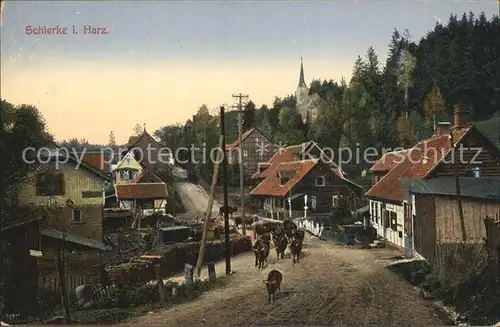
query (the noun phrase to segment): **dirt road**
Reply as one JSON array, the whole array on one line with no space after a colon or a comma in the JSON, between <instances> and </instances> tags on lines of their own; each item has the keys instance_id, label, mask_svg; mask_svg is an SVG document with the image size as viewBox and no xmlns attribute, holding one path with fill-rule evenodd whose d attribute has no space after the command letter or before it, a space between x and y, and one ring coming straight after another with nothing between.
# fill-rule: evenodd
<instances>
[{"instance_id":1,"label":"dirt road","mask_svg":"<svg viewBox=\"0 0 500 327\"><path fill-rule=\"evenodd\" d=\"M213 325L349 325L407 325L420 326L445 324L432 308L430 303L423 300L411 286L389 271L385 267L395 256L394 252L384 249L360 250L329 244L307 235L305 242L305 253L299 264L293 264L290 258L277 261L274 248L271 253L268 267L260 271L253 267L253 255L246 254L233 259L233 269L235 273L226 287L205 293L197 300L145 316L140 317L120 326L137 326L160 325L164 326ZM284 278L281 291L277 295L277 301L268 305L264 282L269 271L274 268L280 269L283 273ZM216 266L217 274L223 274L224 267L222 262Z\"/></svg>"},{"instance_id":2,"label":"dirt road","mask_svg":"<svg viewBox=\"0 0 500 327\"><path fill-rule=\"evenodd\" d=\"M181 219L187 217L191 219L197 216L201 218L203 217L208 206L209 199L208 195L203 188L199 185L188 182L179 182L175 184L175 188L179 194L182 200L184 206L186 210L186 213L177 215ZM212 218L218 215L220 207L220 204L216 201L214 201L212 209Z\"/></svg>"}]
</instances>

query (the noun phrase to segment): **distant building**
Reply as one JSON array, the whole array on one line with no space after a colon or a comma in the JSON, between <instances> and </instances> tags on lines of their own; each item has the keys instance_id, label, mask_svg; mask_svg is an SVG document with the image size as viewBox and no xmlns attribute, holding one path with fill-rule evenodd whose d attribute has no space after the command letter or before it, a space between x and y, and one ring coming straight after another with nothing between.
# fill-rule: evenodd
<instances>
[{"instance_id":1,"label":"distant building","mask_svg":"<svg viewBox=\"0 0 500 327\"><path fill-rule=\"evenodd\" d=\"M301 65L300 69L299 82L295 93L297 100L297 109L301 115L304 122L308 121L312 122L316 119L319 96L317 94L311 95L309 93L309 89L306 84L305 81L303 64L303 60L301 57Z\"/></svg>"}]
</instances>

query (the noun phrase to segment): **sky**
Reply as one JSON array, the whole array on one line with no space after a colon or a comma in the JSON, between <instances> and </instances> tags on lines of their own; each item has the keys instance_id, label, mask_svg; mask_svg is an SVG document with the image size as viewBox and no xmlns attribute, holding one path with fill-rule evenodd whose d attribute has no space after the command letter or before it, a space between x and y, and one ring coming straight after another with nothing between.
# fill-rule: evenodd
<instances>
[{"instance_id":1,"label":"sky","mask_svg":"<svg viewBox=\"0 0 500 327\"><path fill-rule=\"evenodd\" d=\"M306 82L310 83L313 79L349 79L354 61L358 55L364 55L369 46L373 46L384 63L393 29L410 31L413 40L418 41L440 20L445 23L451 13L460 15L466 12L485 13L488 18L499 12L497 0L471 1L337 1L185 1L141 2L61 1L29 1L7 0L3 9L3 24L1 28L1 97L14 104L31 104L39 108L56 139L85 138L92 143L105 144L112 130L118 143L126 143L136 123L146 124L148 132L169 124L184 123L203 104L215 110L222 104L233 104L232 93L246 93L259 108L262 104L271 105L275 96L283 97L294 92L298 84L300 61L303 56ZM34 35L27 32L39 26L67 28L67 35ZM107 35L84 34L85 26L106 29Z\"/></svg>"}]
</instances>

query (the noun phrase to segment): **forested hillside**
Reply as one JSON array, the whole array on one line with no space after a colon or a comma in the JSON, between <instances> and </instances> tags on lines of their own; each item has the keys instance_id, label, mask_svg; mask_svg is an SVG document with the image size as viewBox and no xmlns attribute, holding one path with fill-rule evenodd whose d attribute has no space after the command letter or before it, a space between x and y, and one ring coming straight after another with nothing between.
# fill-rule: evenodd
<instances>
[{"instance_id":1,"label":"forested hillside","mask_svg":"<svg viewBox=\"0 0 500 327\"><path fill-rule=\"evenodd\" d=\"M372 146L389 148L412 146L417 140L432 134L434 123L451 119L454 105L459 101L465 102L471 110L473 119L477 121L491 118L500 108L500 19L496 16L489 21L483 14L476 18L472 13L461 17L451 16L446 24L436 24L432 30L418 42L411 40L410 32L395 30L392 34L386 62L381 64L378 54L369 46L365 55L353 58L354 64L351 81L315 80L310 84L310 93L317 93L321 99L318 111L318 120L313 124L304 124L296 108L296 100L293 95L277 96L270 107L264 104L258 107L252 102L247 103L244 121L245 129L256 126L276 141L291 144L311 139L323 146L335 148L342 146L355 147L358 143L361 148ZM206 141L208 146L216 146L218 131L218 119L216 112L210 115L205 105L198 112L195 143ZM173 147L188 140L183 140L180 126L165 126L155 134ZM227 137L234 139L237 134L236 114L227 114Z\"/></svg>"}]
</instances>

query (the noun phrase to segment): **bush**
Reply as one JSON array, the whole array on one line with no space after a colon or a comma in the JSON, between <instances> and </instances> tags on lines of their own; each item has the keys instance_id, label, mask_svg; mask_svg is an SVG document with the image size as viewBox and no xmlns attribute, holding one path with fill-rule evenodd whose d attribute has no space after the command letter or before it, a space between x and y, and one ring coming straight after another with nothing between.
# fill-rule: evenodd
<instances>
[{"instance_id":1,"label":"bush","mask_svg":"<svg viewBox=\"0 0 500 327\"><path fill-rule=\"evenodd\" d=\"M112 308L114 309L96 309L80 311L75 312L71 318L72 323L87 324L105 324L114 323L123 320L127 319L133 316L133 311L126 309Z\"/></svg>"},{"instance_id":2,"label":"bush","mask_svg":"<svg viewBox=\"0 0 500 327\"><path fill-rule=\"evenodd\" d=\"M154 304L159 302L158 289L156 285L144 285L127 293L129 307L125 308L110 308L83 310L73 313L72 318L72 323L87 324L105 324L114 323L139 315L143 314L155 308L161 307ZM166 292L167 297L165 303L161 305L162 308L166 308L172 305L177 304L197 298L206 291L214 287L221 285L221 281L210 282L208 281L197 281L190 285L180 284L172 282L167 283L164 288L168 289L177 288L177 296L174 297L170 296L170 292ZM51 323L62 322L64 317L60 314L49 321ZM135 307L135 309L130 308Z\"/></svg>"}]
</instances>

